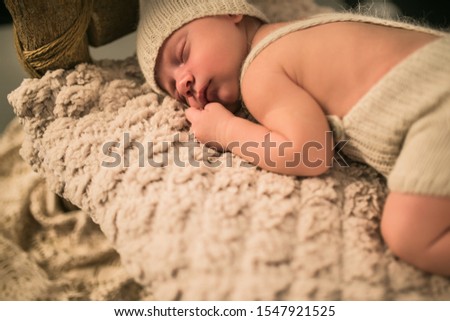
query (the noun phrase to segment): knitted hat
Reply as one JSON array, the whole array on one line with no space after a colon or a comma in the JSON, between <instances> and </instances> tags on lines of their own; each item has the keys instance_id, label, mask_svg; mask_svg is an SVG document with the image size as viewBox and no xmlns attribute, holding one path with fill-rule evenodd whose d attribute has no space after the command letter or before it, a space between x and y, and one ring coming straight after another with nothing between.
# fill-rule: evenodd
<instances>
[{"instance_id":1,"label":"knitted hat","mask_svg":"<svg viewBox=\"0 0 450 321\"><path fill-rule=\"evenodd\" d=\"M137 30L137 56L142 71L151 88L158 93L163 93L163 91L157 84L155 78L155 65L158 52L166 39L175 31L184 25L196 19L209 16L236 14L242 14L258 18L263 21L267 21L265 15L252 5L245 0L140 0L140 15L139 24Z\"/></svg>"}]
</instances>

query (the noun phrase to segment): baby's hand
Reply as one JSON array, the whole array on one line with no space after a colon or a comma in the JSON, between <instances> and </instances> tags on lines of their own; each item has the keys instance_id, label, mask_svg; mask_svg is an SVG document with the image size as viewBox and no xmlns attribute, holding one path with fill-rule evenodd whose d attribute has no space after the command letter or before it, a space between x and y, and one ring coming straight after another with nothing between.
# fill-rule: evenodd
<instances>
[{"instance_id":1,"label":"baby's hand","mask_svg":"<svg viewBox=\"0 0 450 321\"><path fill-rule=\"evenodd\" d=\"M224 138L227 125L228 122L235 117L235 116L220 103L209 103L201 110L193 108L188 108L185 112L186 117L191 124L191 128L196 138L200 142L219 149L223 149L227 144Z\"/></svg>"}]
</instances>

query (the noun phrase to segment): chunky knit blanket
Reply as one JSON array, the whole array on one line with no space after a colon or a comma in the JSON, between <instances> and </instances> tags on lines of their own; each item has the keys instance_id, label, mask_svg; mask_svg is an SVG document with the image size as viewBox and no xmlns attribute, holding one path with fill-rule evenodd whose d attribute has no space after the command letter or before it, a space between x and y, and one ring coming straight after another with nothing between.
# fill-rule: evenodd
<instances>
[{"instance_id":1,"label":"chunky knit blanket","mask_svg":"<svg viewBox=\"0 0 450 321\"><path fill-rule=\"evenodd\" d=\"M41 79L26 79L8 98L22 126L14 122L0 140L0 182L2 211L0 223L0 298L5 299L60 299L255 300L450 300L450 279L421 272L394 257L382 241L379 230L380 214L387 191L384 179L366 165L350 162L348 167L337 166L320 177L302 178L279 175L255 168L230 153L219 154L191 140L188 134L189 128L180 105L170 98L156 96L144 82L135 57L119 61L101 61L94 64L81 64L74 69L47 72ZM264 1L269 16L289 18L322 11L308 1L285 1ZM17 156L20 145L20 154L27 164Z\"/></svg>"}]
</instances>

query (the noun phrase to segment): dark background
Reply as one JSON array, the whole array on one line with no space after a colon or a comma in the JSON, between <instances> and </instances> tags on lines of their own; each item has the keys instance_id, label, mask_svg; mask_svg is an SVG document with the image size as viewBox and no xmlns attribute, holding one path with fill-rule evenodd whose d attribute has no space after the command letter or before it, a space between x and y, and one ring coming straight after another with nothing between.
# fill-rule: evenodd
<instances>
[{"instance_id":1,"label":"dark background","mask_svg":"<svg viewBox=\"0 0 450 321\"><path fill-rule=\"evenodd\" d=\"M434 27L441 28L450 28L450 0L391 0L401 11L403 15L416 19L420 22L425 22ZM352 7L358 6L358 0L345 0L346 4Z\"/></svg>"},{"instance_id":2,"label":"dark background","mask_svg":"<svg viewBox=\"0 0 450 321\"><path fill-rule=\"evenodd\" d=\"M416 19L420 21L424 21L432 26L442 28L450 28L450 0L392 0L392 2L398 6L402 13L402 14ZM0 23L2 24L11 22L11 17L6 9L2 0L0 0ZM349 7L354 7L358 5L358 0L345 0L345 1Z\"/></svg>"},{"instance_id":3,"label":"dark background","mask_svg":"<svg viewBox=\"0 0 450 321\"><path fill-rule=\"evenodd\" d=\"M0 0L0 24L3 24L10 23L12 20L4 4L4 1L2 0Z\"/></svg>"}]
</instances>

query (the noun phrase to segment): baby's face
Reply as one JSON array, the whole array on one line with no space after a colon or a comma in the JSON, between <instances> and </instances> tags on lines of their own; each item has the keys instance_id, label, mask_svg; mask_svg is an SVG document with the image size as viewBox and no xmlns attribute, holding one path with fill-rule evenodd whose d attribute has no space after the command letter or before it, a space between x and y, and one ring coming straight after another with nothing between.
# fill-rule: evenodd
<instances>
[{"instance_id":1,"label":"baby's face","mask_svg":"<svg viewBox=\"0 0 450 321\"><path fill-rule=\"evenodd\" d=\"M219 102L231 110L235 109L240 96L239 89L239 81L241 66L248 52L248 48L245 33L239 22L243 21L241 16L227 16L207 17L192 21L174 32L165 42L161 48L156 62L155 75L158 85L174 98L194 108L203 109L208 102Z\"/></svg>"}]
</instances>

